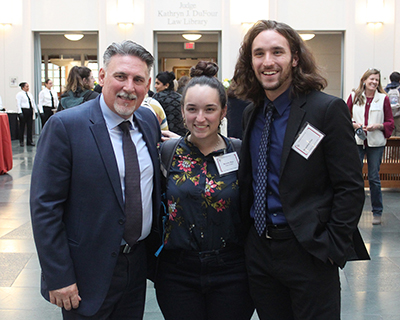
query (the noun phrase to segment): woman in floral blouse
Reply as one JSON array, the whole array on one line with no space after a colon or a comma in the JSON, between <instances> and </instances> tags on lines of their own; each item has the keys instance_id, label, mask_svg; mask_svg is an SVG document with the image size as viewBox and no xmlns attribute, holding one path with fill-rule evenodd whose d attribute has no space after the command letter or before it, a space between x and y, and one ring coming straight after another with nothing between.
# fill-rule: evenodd
<instances>
[{"instance_id":1,"label":"woman in floral blouse","mask_svg":"<svg viewBox=\"0 0 400 320\"><path fill-rule=\"evenodd\" d=\"M182 114L189 133L178 143L167 179L166 194L168 213L168 219L165 225L164 247L161 252L156 282L156 292L159 305L166 320L214 320L243 320L251 318L254 308L249 294L243 247L243 232L239 214L239 192L237 174L238 159L231 140L218 134L219 126L227 111L227 97L221 82L215 76L219 67L214 63L201 61L191 71L192 78L186 87L182 99ZM222 171L217 170L217 162Z\"/></svg>"}]
</instances>

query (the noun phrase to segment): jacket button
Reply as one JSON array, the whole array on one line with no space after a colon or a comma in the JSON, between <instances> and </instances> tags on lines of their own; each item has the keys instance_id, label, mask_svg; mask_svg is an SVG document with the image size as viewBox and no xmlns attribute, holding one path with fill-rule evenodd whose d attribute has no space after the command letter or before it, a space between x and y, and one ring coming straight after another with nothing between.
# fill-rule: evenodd
<instances>
[{"instance_id":1,"label":"jacket button","mask_svg":"<svg viewBox=\"0 0 400 320\"><path fill-rule=\"evenodd\" d=\"M112 254L112 257L116 257L117 255L117 253L116 252L112 252L111 256Z\"/></svg>"},{"instance_id":2,"label":"jacket button","mask_svg":"<svg viewBox=\"0 0 400 320\"><path fill-rule=\"evenodd\" d=\"M121 225L123 225L125 223L124 219L119 219L118 223Z\"/></svg>"}]
</instances>

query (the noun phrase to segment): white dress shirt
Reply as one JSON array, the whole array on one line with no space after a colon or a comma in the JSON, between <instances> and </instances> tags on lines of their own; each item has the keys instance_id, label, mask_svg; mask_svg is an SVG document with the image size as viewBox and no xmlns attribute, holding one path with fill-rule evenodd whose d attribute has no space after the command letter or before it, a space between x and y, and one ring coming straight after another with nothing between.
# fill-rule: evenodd
<instances>
[{"instance_id":1,"label":"white dress shirt","mask_svg":"<svg viewBox=\"0 0 400 320\"><path fill-rule=\"evenodd\" d=\"M21 91L17 93L16 97L17 103L17 111L18 113L22 113L22 108L29 109L30 109L30 107L27 95L27 93L29 97L31 102L34 113L34 114L38 112L38 110L36 104L32 95L30 92L26 92L22 90Z\"/></svg>"},{"instance_id":2,"label":"white dress shirt","mask_svg":"<svg viewBox=\"0 0 400 320\"><path fill-rule=\"evenodd\" d=\"M39 97L38 108L41 114L42 112L43 114L43 106L51 107L52 105L50 91L53 96L54 106L54 108L57 108L59 103L57 94L54 90L49 90L48 88L44 88L39 94Z\"/></svg>"},{"instance_id":3,"label":"white dress shirt","mask_svg":"<svg viewBox=\"0 0 400 320\"><path fill-rule=\"evenodd\" d=\"M130 130L132 140L135 145L137 152L141 179L140 184L141 188L142 210L143 215L142 220L142 233L139 240L142 240L148 236L151 230L152 222L152 203L153 183L154 168L153 167L151 158L142 134L139 130L137 125L133 121L133 115L128 120L132 126ZM105 103L103 95L100 96L100 104L113 147L120 176L123 197L125 197L125 167L123 151L122 138L123 134L121 129L117 126L126 119L124 119L109 109Z\"/></svg>"}]
</instances>

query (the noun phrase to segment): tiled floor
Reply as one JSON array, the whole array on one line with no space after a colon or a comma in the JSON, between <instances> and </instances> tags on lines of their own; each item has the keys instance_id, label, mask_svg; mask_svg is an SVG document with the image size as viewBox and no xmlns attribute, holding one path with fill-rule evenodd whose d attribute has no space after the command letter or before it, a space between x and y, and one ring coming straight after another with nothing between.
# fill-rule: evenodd
<instances>
[{"instance_id":1,"label":"tiled floor","mask_svg":"<svg viewBox=\"0 0 400 320\"><path fill-rule=\"evenodd\" d=\"M45 301L39 294L39 279L40 271L31 231L29 211L29 198L30 178L32 163L35 153L36 147L19 147L18 141L13 141L13 155L14 167L8 174L0 176L0 320L44 320L61 319L60 312L58 308ZM396 190L384 190L384 217L382 226L371 226L372 217L370 211L369 197L367 197L363 215L360 222L360 227L362 234L372 258L372 261L351 262L340 272L342 284L342 319L351 320L400 319L400 192ZM152 283L148 285L145 314L144 320L156 320L163 319L156 302ZM258 319L256 315L252 319Z\"/></svg>"}]
</instances>

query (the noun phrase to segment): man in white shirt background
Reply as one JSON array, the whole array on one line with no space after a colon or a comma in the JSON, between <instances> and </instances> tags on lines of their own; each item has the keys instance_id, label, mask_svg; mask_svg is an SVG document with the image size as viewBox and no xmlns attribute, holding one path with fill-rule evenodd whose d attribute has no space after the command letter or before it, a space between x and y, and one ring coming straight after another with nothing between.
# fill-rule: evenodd
<instances>
[{"instance_id":1,"label":"man in white shirt background","mask_svg":"<svg viewBox=\"0 0 400 320\"><path fill-rule=\"evenodd\" d=\"M33 97L29 90L29 84L25 82L21 82L19 85L22 91L16 94L17 106L17 111L19 116L20 126L19 138L20 142L20 146L24 147L24 138L25 124L27 128L27 146L35 146L32 135L33 121L38 110Z\"/></svg>"},{"instance_id":2,"label":"man in white shirt background","mask_svg":"<svg viewBox=\"0 0 400 320\"><path fill-rule=\"evenodd\" d=\"M56 92L52 89L53 85L53 81L51 79L47 79L45 82L45 88L39 93L39 97L38 108L40 110L42 123L42 127L44 126L46 122L50 117L53 113L53 109L57 109L59 101L58 100L58 96Z\"/></svg>"}]
</instances>

